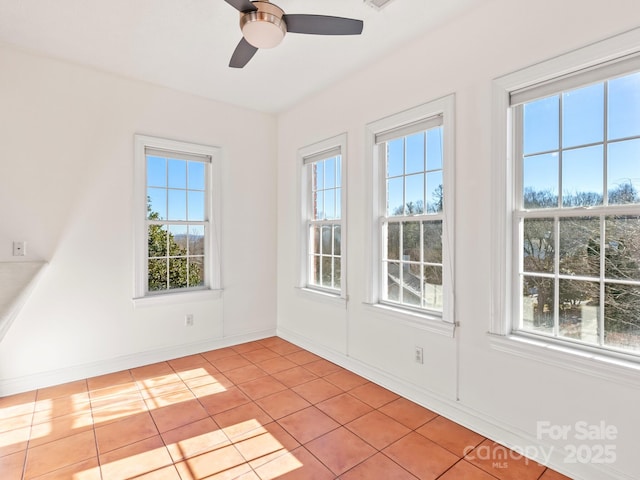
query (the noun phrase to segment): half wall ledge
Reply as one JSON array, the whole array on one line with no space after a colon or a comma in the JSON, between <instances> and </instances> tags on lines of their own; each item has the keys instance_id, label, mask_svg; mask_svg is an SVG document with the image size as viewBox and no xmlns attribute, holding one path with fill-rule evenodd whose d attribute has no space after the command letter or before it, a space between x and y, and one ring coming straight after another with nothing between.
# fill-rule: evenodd
<instances>
[{"instance_id":1,"label":"half wall ledge","mask_svg":"<svg viewBox=\"0 0 640 480\"><path fill-rule=\"evenodd\" d=\"M43 261L30 261L28 262L0 262L0 342L1 342L15 319L19 313L34 289L47 263Z\"/></svg>"}]
</instances>

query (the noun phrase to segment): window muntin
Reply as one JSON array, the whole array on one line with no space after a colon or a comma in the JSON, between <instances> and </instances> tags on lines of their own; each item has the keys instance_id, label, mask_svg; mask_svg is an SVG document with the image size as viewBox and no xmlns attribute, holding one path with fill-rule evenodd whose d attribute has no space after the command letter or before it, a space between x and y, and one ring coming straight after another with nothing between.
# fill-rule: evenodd
<instances>
[{"instance_id":1,"label":"window muntin","mask_svg":"<svg viewBox=\"0 0 640 480\"><path fill-rule=\"evenodd\" d=\"M342 154L332 151L324 155L316 155L305 161L309 184L307 232L308 236L307 259L307 275L306 282L308 287L326 289L336 293L340 293L342 285Z\"/></svg>"},{"instance_id":2,"label":"window muntin","mask_svg":"<svg viewBox=\"0 0 640 480\"><path fill-rule=\"evenodd\" d=\"M146 163L147 213L147 293L153 293L206 287L207 277L205 255L209 227L207 203L207 180L210 158L182 155L178 152L159 151L148 149L145 152Z\"/></svg>"},{"instance_id":3,"label":"window muntin","mask_svg":"<svg viewBox=\"0 0 640 480\"><path fill-rule=\"evenodd\" d=\"M346 231L345 216L346 212L345 189L347 133L343 133L302 148L298 150L298 174L300 189L300 223L298 248L299 252L299 271L297 287L308 292L324 294L316 298L344 301L347 299L346 286Z\"/></svg>"},{"instance_id":4,"label":"window muntin","mask_svg":"<svg viewBox=\"0 0 640 480\"><path fill-rule=\"evenodd\" d=\"M135 135L134 190L135 261L134 303L137 307L179 301L216 298L221 286L220 258L220 230L219 226L221 194L220 148L142 135Z\"/></svg>"},{"instance_id":5,"label":"window muntin","mask_svg":"<svg viewBox=\"0 0 640 480\"><path fill-rule=\"evenodd\" d=\"M640 293L640 74L637 64L634 72L578 86L574 75L571 87L540 98L530 98L522 104L514 105L514 129L516 168L516 201L513 225L518 248L514 249L514 265L517 269L516 311L514 330L543 335L581 344L632 353L640 353L640 302L636 294ZM548 83L544 86L548 95L550 87ZM557 85L567 84L562 78Z\"/></svg>"},{"instance_id":6,"label":"window muntin","mask_svg":"<svg viewBox=\"0 0 640 480\"><path fill-rule=\"evenodd\" d=\"M380 231L382 248L379 298L381 302L432 313L441 316L443 309L443 162L443 129L441 116L437 116L423 123L413 124L410 130L394 129L393 133L384 133L376 135L380 157L383 164L385 204L380 221Z\"/></svg>"}]
</instances>

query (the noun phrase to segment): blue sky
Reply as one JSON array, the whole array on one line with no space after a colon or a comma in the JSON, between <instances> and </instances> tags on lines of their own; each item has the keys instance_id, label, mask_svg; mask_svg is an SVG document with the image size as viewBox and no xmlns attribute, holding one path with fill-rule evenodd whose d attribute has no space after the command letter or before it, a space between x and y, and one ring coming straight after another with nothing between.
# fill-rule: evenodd
<instances>
[{"instance_id":1,"label":"blue sky","mask_svg":"<svg viewBox=\"0 0 640 480\"><path fill-rule=\"evenodd\" d=\"M388 214L391 215L405 204L410 203L416 204L420 201L428 209L434 205L434 194L443 181L442 172L443 153L442 148L442 126L422 132L407 136L405 146L404 137L387 142L387 186ZM403 203L403 187L406 198Z\"/></svg>"},{"instance_id":2,"label":"blue sky","mask_svg":"<svg viewBox=\"0 0 640 480\"><path fill-rule=\"evenodd\" d=\"M611 190L622 184L631 183L640 192L640 139L628 139L640 135L640 72L609 81L607 94L603 83L592 85L562 94L562 125L560 125L560 94L524 105L524 143L523 148L525 156L523 172L524 188L531 188L538 191L549 190L557 194L559 190L560 158L558 147L569 148L562 153L562 184L563 195L570 195L579 192L592 192L602 196L604 191L605 153L607 157L607 190ZM605 128L605 107L607 123ZM604 140L608 142L605 151Z\"/></svg>"},{"instance_id":3,"label":"blue sky","mask_svg":"<svg viewBox=\"0 0 640 480\"><path fill-rule=\"evenodd\" d=\"M147 160L147 193L151 202L151 209L159 214L161 219L191 221L205 221L205 164L201 162L159 157L148 155Z\"/></svg>"}]
</instances>

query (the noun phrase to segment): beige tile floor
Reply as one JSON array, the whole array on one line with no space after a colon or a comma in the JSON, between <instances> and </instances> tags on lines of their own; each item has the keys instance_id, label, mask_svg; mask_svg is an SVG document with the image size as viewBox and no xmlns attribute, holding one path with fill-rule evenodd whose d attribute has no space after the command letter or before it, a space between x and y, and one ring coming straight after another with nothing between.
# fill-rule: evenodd
<instances>
[{"instance_id":1,"label":"beige tile floor","mask_svg":"<svg viewBox=\"0 0 640 480\"><path fill-rule=\"evenodd\" d=\"M275 337L7 397L0 398L0 477L4 480L39 479L173 479L178 480L211 479L265 480L270 479L414 480L419 479L463 480L558 480L568 478L525 458L509 454L507 463L482 460L503 447L349 371L277 337ZM474 455L480 445L484 455Z\"/></svg>"}]
</instances>

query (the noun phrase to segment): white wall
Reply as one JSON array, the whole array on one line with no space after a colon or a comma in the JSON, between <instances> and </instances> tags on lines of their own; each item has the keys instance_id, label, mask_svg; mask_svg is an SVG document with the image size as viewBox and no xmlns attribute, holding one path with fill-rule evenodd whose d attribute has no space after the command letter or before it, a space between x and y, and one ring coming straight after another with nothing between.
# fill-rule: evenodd
<instances>
[{"instance_id":1,"label":"white wall","mask_svg":"<svg viewBox=\"0 0 640 480\"><path fill-rule=\"evenodd\" d=\"M0 51L0 262L20 260L46 260L49 264L27 302L0 344L0 395L134 366L275 332L276 313L275 262L276 240L275 117L53 60L26 54L5 46ZM133 139L135 132L222 147L223 202L222 243L224 293L220 299L144 308L133 307L133 220L132 213ZM12 257L12 240L27 241L27 257ZM184 315L194 313L195 326L184 327ZM252 132L249 141L243 133Z\"/></svg>"},{"instance_id":2,"label":"white wall","mask_svg":"<svg viewBox=\"0 0 640 480\"><path fill-rule=\"evenodd\" d=\"M488 336L491 311L491 138L491 111L492 79L638 26L640 5L636 0L537 0L493 0L359 72L280 115L278 119L278 326L280 334L355 369L497 440L516 447L554 447L553 466L580 479L640 478L637 450L640 427L640 382L632 379L631 386L497 351L490 346ZM364 128L367 123L454 92L456 96L456 213L455 236L456 315L461 327L453 339L405 325L364 306L368 267L366 217L370 211L366 199ZM297 207L296 149L343 132L348 132L347 176L348 214L348 307L321 302L296 289ZM564 463L563 444L536 438L536 421L574 425L578 420L597 425L601 420L619 429L616 445L617 462L608 465ZM413 363L414 345L424 346L425 365Z\"/></svg>"}]
</instances>

